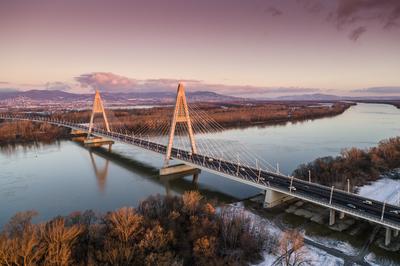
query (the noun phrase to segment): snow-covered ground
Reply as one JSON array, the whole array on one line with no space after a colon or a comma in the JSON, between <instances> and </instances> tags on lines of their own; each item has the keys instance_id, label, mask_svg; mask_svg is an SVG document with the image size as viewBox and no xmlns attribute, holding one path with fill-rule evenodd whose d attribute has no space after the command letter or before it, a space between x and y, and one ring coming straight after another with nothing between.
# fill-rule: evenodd
<instances>
[{"instance_id":1,"label":"snow-covered ground","mask_svg":"<svg viewBox=\"0 0 400 266\"><path fill-rule=\"evenodd\" d=\"M383 258L379 259L378 260L377 256L372 252L365 256L365 261L369 263L372 266L379 266L383 265L388 266L396 266L399 264L395 264L395 263Z\"/></svg>"},{"instance_id":2,"label":"snow-covered ground","mask_svg":"<svg viewBox=\"0 0 400 266\"><path fill-rule=\"evenodd\" d=\"M340 266L344 265L344 263L343 259L335 257L329 254L324 251L317 248L309 245L305 245L304 248L304 254L307 260L309 261L310 265L314 265L335 266ZM266 253L265 255L264 253L264 261L257 265L258 266L271 266L275 262L278 257L278 256L271 254Z\"/></svg>"},{"instance_id":3,"label":"snow-covered ground","mask_svg":"<svg viewBox=\"0 0 400 266\"><path fill-rule=\"evenodd\" d=\"M269 234L275 236L279 237L279 236L282 232L280 228L273 223L273 222L254 213L246 209L245 208L242 202L236 202L238 203L230 204L230 208L229 210L230 212L238 214L239 213L250 219L253 223L254 226L258 226L260 227L267 228Z\"/></svg>"},{"instance_id":4,"label":"snow-covered ground","mask_svg":"<svg viewBox=\"0 0 400 266\"><path fill-rule=\"evenodd\" d=\"M343 265L344 265L344 263L343 259L335 257L329 254L322 250L312 246L306 245L307 253L309 256L312 265L336 266Z\"/></svg>"},{"instance_id":5,"label":"snow-covered ground","mask_svg":"<svg viewBox=\"0 0 400 266\"><path fill-rule=\"evenodd\" d=\"M325 237L318 237L314 236L312 237L308 237L306 236L305 238L309 239L326 247L333 248L342 252L347 255L352 256L354 256L358 254L359 250L352 246L350 243L333 239Z\"/></svg>"},{"instance_id":6,"label":"snow-covered ground","mask_svg":"<svg viewBox=\"0 0 400 266\"><path fill-rule=\"evenodd\" d=\"M358 194L365 197L381 201L385 201L391 204L398 205L400 197L400 180L396 180L385 177L374 182L370 184L359 187L359 191Z\"/></svg>"},{"instance_id":7,"label":"snow-covered ground","mask_svg":"<svg viewBox=\"0 0 400 266\"><path fill-rule=\"evenodd\" d=\"M282 231L275 223L266 218L260 216L244 208L243 204L240 202L230 205L229 210L234 213L239 213L246 216L252 220L255 226L262 226L267 229L270 234L279 237ZM340 258L335 257L327 253L323 250L317 248L310 245L305 245L304 247L307 258L311 260L311 265L338 266L344 264L344 261ZM357 251L348 243L334 240L330 240L326 238L319 238L317 242L333 248L339 249L347 254L352 254ZM276 254L271 254L266 252L264 255L264 260L256 266L268 266L272 265L276 261L279 256ZM315 241L314 237L312 240Z\"/></svg>"}]
</instances>

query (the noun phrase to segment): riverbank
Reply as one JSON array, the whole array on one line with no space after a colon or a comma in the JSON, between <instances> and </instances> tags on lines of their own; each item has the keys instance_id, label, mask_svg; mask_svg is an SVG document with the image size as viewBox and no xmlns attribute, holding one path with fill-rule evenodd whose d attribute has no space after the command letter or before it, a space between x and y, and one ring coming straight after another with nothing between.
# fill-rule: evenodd
<instances>
[{"instance_id":1,"label":"riverbank","mask_svg":"<svg viewBox=\"0 0 400 266\"><path fill-rule=\"evenodd\" d=\"M224 129L239 128L244 128L253 126L270 125L278 125L290 122L294 123L297 122L336 116L344 112L354 104L350 103L339 102L326 104L318 104L311 102L292 102L287 103L275 103L249 104L244 105L234 104L207 104L199 105L197 112L202 115L192 117L192 122L194 129L201 128L201 133L206 133L212 131L217 123ZM12 121L14 122L3 121L0 125L0 145L33 142L39 141L48 142L67 138L69 130L61 127L57 127L46 123L35 123L28 121ZM117 110L109 111L108 114L111 127L115 126L117 129L122 127L133 132L138 131L142 132L145 127L148 134L155 133L159 133L157 125L163 124L169 125L173 111L171 107L156 107L147 109ZM54 118L81 123L87 123L90 119L90 111L74 111L76 112L56 113L52 115ZM160 133L165 134L169 132L165 130Z\"/></svg>"},{"instance_id":2,"label":"riverbank","mask_svg":"<svg viewBox=\"0 0 400 266\"><path fill-rule=\"evenodd\" d=\"M377 180L386 174L386 176L391 176L394 178L399 178L398 168L400 168L400 137L395 137L380 141L377 146L365 149L359 149L354 147L345 149L336 157L330 156L318 158L312 162L300 165L292 174L296 177L307 181L311 177L312 181L327 186L332 186L344 190L348 189L353 193L359 187Z\"/></svg>"},{"instance_id":3,"label":"riverbank","mask_svg":"<svg viewBox=\"0 0 400 266\"><path fill-rule=\"evenodd\" d=\"M65 128L59 127L54 126L46 123L35 123L28 121L15 121L9 122L5 121L0 124L0 145L15 144L22 143L39 142L51 142L56 140L63 139L67 138L69 130Z\"/></svg>"},{"instance_id":4,"label":"riverbank","mask_svg":"<svg viewBox=\"0 0 400 266\"><path fill-rule=\"evenodd\" d=\"M265 103L227 104L206 103L194 105L191 112L193 128L201 128L205 132L209 132L211 128L218 124L225 129L250 127L256 125L278 125L290 122L298 122L302 121L336 116L341 114L355 104L344 102L325 103L305 102L269 102ZM173 107L156 107L147 109L115 110L111 110L107 111L111 127L119 128L122 124L124 129L134 132L142 131L144 127L150 133L158 130L158 126L163 125L169 125L173 111ZM90 118L90 111L77 111L66 113L54 114L54 118L70 121L75 121L83 123L87 123Z\"/></svg>"}]
</instances>

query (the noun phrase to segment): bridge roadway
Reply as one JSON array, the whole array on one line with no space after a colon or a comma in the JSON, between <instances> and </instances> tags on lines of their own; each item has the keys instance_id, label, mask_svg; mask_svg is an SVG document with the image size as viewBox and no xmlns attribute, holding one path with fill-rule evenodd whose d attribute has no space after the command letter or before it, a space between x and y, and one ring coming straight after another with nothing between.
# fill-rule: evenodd
<instances>
[{"instance_id":1,"label":"bridge roadway","mask_svg":"<svg viewBox=\"0 0 400 266\"><path fill-rule=\"evenodd\" d=\"M372 222L400 231L400 207L386 203L382 219L382 212L384 203L340 190L334 189L330 201L332 188L283 175L283 174L262 170L239 164L199 154L194 154L184 150L172 148L171 158L184 162L184 163L228 178L243 183L265 190L271 190L310 202ZM149 151L164 155L166 152L166 146L136 137L114 132L110 132L100 129L94 128L92 134L112 139L116 141L133 145ZM0 119L13 120L29 120L35 122L44 122L73 129L82 130L88 130L88 126L64 121L58 121L52 120L42 117L27 117L4 115L0 115ZM294 187L296 189L290 189L290 186ZM370 204L365 203L369 200Z\"/></svg>"}]
</instances>

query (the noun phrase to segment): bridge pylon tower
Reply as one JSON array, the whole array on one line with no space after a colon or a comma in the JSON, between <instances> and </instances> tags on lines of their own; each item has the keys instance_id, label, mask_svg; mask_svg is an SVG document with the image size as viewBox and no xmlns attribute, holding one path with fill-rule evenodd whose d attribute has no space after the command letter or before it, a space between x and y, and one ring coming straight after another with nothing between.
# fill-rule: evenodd
<instances>
[{"instance_id":1,"label":"bridge pylon tower","mask_svg":"<svg viewBox=\"0 0 400 266\"><path fill-rule=\"evenodd\" d=\"M92 132L93 126L93 121L96 113L97 114L102 114L106 128L107 131L110 132L110 129L107 117L105 111L103 103L101 98L100 93L98 90L96 90L93 105L92 112L90 120L89 128L87 136L89 139Z\"/></svg>"},{"instance_id":2,"label":"bridge pylon tower","mask_svg":"<svg viewBox=\"0 0 400 266\"><path fill-rule=\"evenodd\" d=\"M97 90L96 89L93 105L88 132L86 138L83 142L85 146L90 147L98 147L106 145L108 145L109 149L107 150L111 151L112 144L114 144L114 141L110 140L100 137L91 137L93 129L93 124L94 118L96 114L102 114L107 132L110 132L110 129L108 121L100 94L101 93Z\"/></svg>"},{"instance_id":3,"label":"bridge pylon tower","mask_svg":"<svg viewBox=\"0 0 400 266\"><path fill-rule=\"evenodd\" d=\"M171 152L173 144L175 132L176 127L177 123L186 123L187 125L190 142L191 146L191 150L193 154L197 153L196 143L195 140L191 121L188 108L187 101L185 94L185 90L183 84L179 83L177 90L177 94L173 116L171 121L171 125L169 133L169 137L167 147L166 154L164 162L164 167L168 166L169 161L171 156Z\"/></svg>"}]
</instances>

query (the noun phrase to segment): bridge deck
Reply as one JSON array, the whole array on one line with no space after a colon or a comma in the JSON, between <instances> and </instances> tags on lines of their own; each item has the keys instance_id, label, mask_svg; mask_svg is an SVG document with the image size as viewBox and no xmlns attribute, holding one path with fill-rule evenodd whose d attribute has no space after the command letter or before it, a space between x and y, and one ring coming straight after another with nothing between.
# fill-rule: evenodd
<instances>
[{"instance_id":1,"label":"bridge deck","mask_svg":"<svg viewBox=\"0 0 400 266\"><path fill-rule=\"evenodd\" d=\"M357 217L400 231L400 207L389 204L385 204L381 202L350 193L339 190L334 190L331 201L331 188L329 187L286 176L281 174L253 168L249 166L239 166L235 163L199 154L193 154L189 151L173 148L172 150L171 157L194 167L202 169L251 186L266 190L272 190L285 194ZM158 154L165 155L167 148L166 146L136 137L94 128L93 134L120 142L132 145ZM15 120L27 120L37 122L44 122L77 130L88 130L88 126L64 121L59 121L51 120L41 117L29 117L5 115L0 115L0 119ZM297 189L290 189L291 185ZM372 205L365 202L367 201L372 202Z\"/></svg>"}]
</instances>

